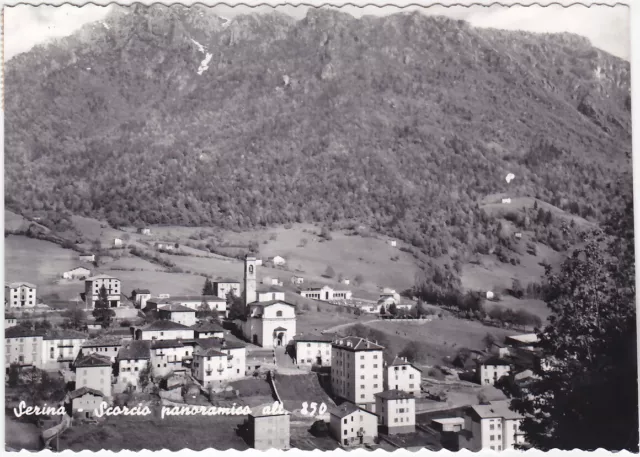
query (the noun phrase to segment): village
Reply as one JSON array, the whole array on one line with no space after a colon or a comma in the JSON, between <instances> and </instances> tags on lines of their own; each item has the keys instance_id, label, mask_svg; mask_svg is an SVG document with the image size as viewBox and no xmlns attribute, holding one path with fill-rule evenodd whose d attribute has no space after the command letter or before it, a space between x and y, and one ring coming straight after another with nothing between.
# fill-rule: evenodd
<instances>
[{"instance_id":1,"label":"village","mask_svg":"<svg viewBox=\"0 0 640 457\"><path fill-rule=\"evenodd\" d=\"M518 427L522 417L510 410L507 392L534 378L546 366L537 347L537 335L512 332L501 341L491 337L483 350L459 351L450 366L427 367L416 364L409 353L392 353L376 338L358 331L369 325L398 323L420 334L445 323L446 318L384 286L377 301L355 298L346 279L339 290L331 287L304 288L304 276L292 275L290 281L300 296L328 306L354 308L354 314L371 318L328 328L310 327L306 313L293 303L293 292L281 288L283 280L258 274L264 261L251 254L243 259L243 277L206 281L204 290L190 295L175 295L138 287L126 298L119 278L80 267L62 273L63 277L77 282L79 299L66 321L53 318L55 311L40 321L29 317L39 308L36 285L25 282L5 284L5 365L8 380L6 404L16 406L24 399L64 407L64 417L37 418L40 446L58 450L74 447L104 423L143 426L140 418L101 414L105 407L147 407L157 419L161 408L187 406L232 409L247 413L209 417L162 417L165 422L214 421L215 429L198 444L186 434L186 445L192 448L321 449L345 448L502 450L526 445ZM285 257L268 258L269 263L286 263ZM62 392L51 393L57 379ZM146 441L139 448L154 447Z\"/></svg>"}]
</instances>

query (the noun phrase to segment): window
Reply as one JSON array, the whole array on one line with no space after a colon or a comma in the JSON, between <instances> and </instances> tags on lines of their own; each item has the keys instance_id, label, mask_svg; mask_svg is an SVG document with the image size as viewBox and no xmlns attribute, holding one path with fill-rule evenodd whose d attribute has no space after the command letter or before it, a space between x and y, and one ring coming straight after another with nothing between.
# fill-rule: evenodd
<instances>
[{"instance_id":1,"label":"window","mask_svg":"<svg viewBox=\"0 0 640 457\"><path fill-rule=\"evenodd\" d=\"M360 368L363 369L365 368L365 365L360 365Z\"/></svg>"},{"instance_id":2,"label":"window","mask_svg":"<svg viewBox=\"0 0 640 457\"><path fill-rule=\"evenodd\" d=\"M347 435L347 432L349 431L345 430L344 431L344 435Z\"/></svg>"},{"instance_id":3,"label":"window","mask_svg":"<svg viewBox=\"0 0 640 457\"><path fill-rule=\"evenodd\" d=\"M360 379L365 379L365 377L366 376L362 375L361 374Z\"/></svg>"},{"instance_id":4,"label":"window","mask_svg":"<svg viewBox=\"0 0 640 457\"><path fill-rule=\"evenodd\" d=\"M409 379L413 379L414 377L413 373L412 375L411 373L409 376Z\"/></svg>"},{"instance_id":5,"label":"window","mask_svg":"<svg viewBox=\"0 0 640 457\"><path fill-rule=\"evenodd\" d=\"M364 393L363 395L362 393L360 397L362 398L360 399L362 399L366 398L365 397Z\"/></svg>"},{"instance_id":6,"label":"window","mask_svg":"<svg viewBox=\"0 0 640 457\"><path fill-rule=\"evenodd\" d=\"M276 317L282 317L282 313L283 315L282 311L277 311L276 313Z\"/></svg>"},{"instance_id":7,"label":"window","mask_svg":"<svg viewBox=\"0 0 640 457\"><path fill-rule=\"evenodd\" d=\"M494 424L490 424L490 430L494 430L495 429L495 425Z\"/></svg>"},{"instance_id":8,"label":"window","mask_svg":"<svg viewBox=\"0 0 640 457\"><path fill-rule=\"evenodd\" d=\"M394 418L394 422L397 423L398 422L398 418Z\"/></svg>"},{"instance_id":9,"label":"window","mask_svg":"<svg viewBox=\"0 0 640 457\"><path fill-rule=\"evenodd\" d=\"M378 366L379 365L375 364L374 363L373 368L378 368Z\"/></svg>"},{"instance_id":10,"label":"window","mask_svg":"<svg viewBox=\"0 0 640 457\"><path fill-rule=\"evenodd\" d=\"M363 389L365 388L365 385L360 385L360 388Z\"/></svg>"},{"instance_id":11,"label":"window","mask_svg":"<svg viewBox=\"0 0 640 457\"><path fill-rule=\"evenodd\" d=\"M344 420L344 424L347 424L348 419L345 418Z\"/></svg>"},{"instance_id":12,"label":"window","mask_svg":"<svg viewBox=\"0 0 640 457\"><path fill-rule=\"evenodd\" d=\"M378 388L378 384L374 384L373 388L374 386L374 388Z\"/></svg>"},{"instance_id":13,"label":"window","mask_svg":"<svg viewBox=\"0 0 640 457\"><path fill-rule=\"evenodd\" d=\"M495 435L490 435L490 441L495 441Z\"/></svg>"},{"instance_id":14,"label":"window","mask_svg":"<svg viewBox=\"0 0 640 457\"><path fill-rule=\"evenodd\" d=\"M360 355L360 360L364 360L365 356L364 355Z\"/></svg>"},{"instance_id":15,"label":"window","mask_svg":"<svg viewBox=\"0 0 640 457\"><path fill-rule=\"evenodd\" d=\"M494 450L495 450L495 446L491 446L491 449Z\"/></svg>"}]
</instances>

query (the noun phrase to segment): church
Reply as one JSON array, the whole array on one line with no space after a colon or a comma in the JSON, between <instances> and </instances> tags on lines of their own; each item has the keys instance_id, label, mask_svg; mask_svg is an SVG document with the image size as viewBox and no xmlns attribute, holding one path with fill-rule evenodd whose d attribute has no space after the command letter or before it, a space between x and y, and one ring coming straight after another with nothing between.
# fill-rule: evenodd
<instances>
[{"instance_id":1,"label":"church","mask_svg":"<svg viewBox=\"0 0 640 457\"><path fill-rule=\"evenodd\" d=\"M255 257L247 256L245 260L244 271L244 287L243 296L246 319L243 323L243 334L251 343L268 348L284 346L296 336L296 306L285 301L285 293L274 288L257 289L257 266Z\"/></svg>"}]
</instances>

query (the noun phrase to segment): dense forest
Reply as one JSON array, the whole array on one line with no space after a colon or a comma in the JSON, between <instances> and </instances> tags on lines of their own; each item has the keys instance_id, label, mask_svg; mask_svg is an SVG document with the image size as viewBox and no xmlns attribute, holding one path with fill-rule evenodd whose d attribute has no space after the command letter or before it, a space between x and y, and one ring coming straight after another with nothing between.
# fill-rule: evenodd
<instances>
[{"instance_id":1,"label":"dense forest","mask_svg":"<svg viewBox=\"0 0 640 457\"><path fill-rule=\"evenodd\" d=\"M238 16L227 24L204 7L138 7L116 9L105 21L87 25L73 35L14 57L6 66L5 200L7 207L24 214L56 215L56 224L66 225L63 215L72 213L107 219L114 226L137 224L182 224L236 229L308 221L327 223L354 221L408 242L429 256L464 256L506 245L499 222L484 212L479 201L491 194L533 197L594 222L602 221L621 200L620 174L630 168L630 100L629 63L592 47L588 40L571 34L537 34L473 28L463 21L414 13L356 19L338 11L311 9L302 21L278 13ZM578 233L537 208L516 221L559 250ZM209 53L208 69L197 71ZM508 184L503 177L512 172L517 178Z\"/></svg>"}]
</instances>

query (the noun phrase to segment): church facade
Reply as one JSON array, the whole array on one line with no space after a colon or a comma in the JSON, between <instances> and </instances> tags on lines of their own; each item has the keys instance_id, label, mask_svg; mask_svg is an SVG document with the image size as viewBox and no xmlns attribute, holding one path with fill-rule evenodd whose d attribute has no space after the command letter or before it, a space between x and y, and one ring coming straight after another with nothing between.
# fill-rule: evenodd
<instances>
[{"instance_id":1,"label":"church facade","mask_svg":"<svg viewBox=\"0 0 640 457\"><path fill-rule=\"evenodd\" d=\"M243 296L245 307L246 319L243 323L243 336L252 343L267 348L286 346L296 336L296 306L286 302L284 298L284 292L267 292L259 293L257 289L257 266L255 257L247 256L245 260L244 273L244 287Z\"/></svg>"}]
</instances>

